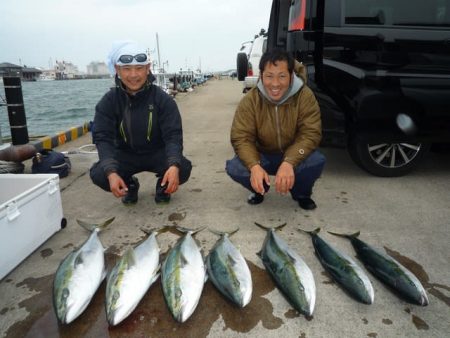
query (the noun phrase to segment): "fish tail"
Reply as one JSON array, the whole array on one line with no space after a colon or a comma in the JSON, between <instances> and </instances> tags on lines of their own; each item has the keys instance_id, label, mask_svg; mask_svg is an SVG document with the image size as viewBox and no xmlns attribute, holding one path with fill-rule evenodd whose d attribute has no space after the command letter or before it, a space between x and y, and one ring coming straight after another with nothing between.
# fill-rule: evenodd
<instances>
[{"instance_id":1,"label":"fish tail","mask_svg":"<svg viewBox=\"0 0 450 338\"><path fill-rule=\"evenodd\" d=\"M101 223L91 223L83 221L78 219L76 220L79 225L85 229L91 232L94 231L101 231L107 228L109 224L110 224L114 221L115 217L113 217Z\"/></svg>"},{"instance_id":2,"label":"fish tail","mask_svg":"<svg viewBox=\"0 0 450 338\"><path fill-rule=\"evenodd\" d=\"M356 238L360 235L360 231L358 231L352 234L345 234L337 233L329 231L326 231L329 233L336 236L341 237L347 238L349 239Z\"/></svg>"},{"instance_id":3,"label":"fish tail","mask_svg":"<svg viewBox=\"0 0 450 338\"><path fill-rule=\"evenodd\" d=\"M236 228L235 230L228 232L223 232L211 229L209 229L209 231L216 235L221 236L222 236L226 235L230 237L235 234L235 233L239 231L239 228Z\"/></svg>"},{"instance_id":4,"label":"fish tail","mask_svg":"<svg viewBox=\"0 0 450 338\"><path fill-rule=\"evenodd\" d=\"M165 225L155 228L148 229L148 230L143 228L139 229L143 232L148 236L149 236L154 232L156 232L158 236L158 234L164 233L170 230L173 226L171 225Z\"/></svg>"},{"instance_id":5,"label":"fish tail","mask_svg":"<svg viewBox=\"0 0 450 338\"><path fill-rule=\"evenodd\" d=\"M255 224L256 225L261 228L267 231L273 229L276 231L281 230L285 225L286 227L287 223L284 223L278 226L274 227L268 227L256 222L254 222Z\"/></svg>"},{"instance_id":6,"label":"fish tail","mask_svg":"<svg viewBox=\"0 0 450 338\"><path fill-rule=\"evenodd\" d=\"M316 229L308 231L309 230L305 230L300 228L298 230L305 233L310 234L312 236L313 236L319 233L321 229L322 228L318 227Z\"/></svg>"},{"instance_id":7,"label":"fish tail","mask_svg":"<svg viewBox=\"0 0 450 338\"><path fill-rule=\"evenodd\" d=\"M191 233L191 235L194 235L199 232L205 229L206 227L206 226L195 229L191 229L179 226L175 226L175 230L176 228L179 232L186 233Z\"/></svg>"}]
</instances>

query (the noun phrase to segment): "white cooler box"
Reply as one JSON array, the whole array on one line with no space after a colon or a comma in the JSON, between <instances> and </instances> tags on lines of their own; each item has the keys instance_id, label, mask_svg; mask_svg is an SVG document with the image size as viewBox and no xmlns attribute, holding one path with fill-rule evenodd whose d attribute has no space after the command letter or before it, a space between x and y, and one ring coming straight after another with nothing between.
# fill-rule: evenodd
<instances>
[{"instance_id":1,"label":"white cooler box","mask_svg":"<svg viewBox=\"0 0 450 338\"><path fill-rule=\"evenodd\" d=\"M63 215L59 184L59 176L55 174L0 174L0 280L4 277L51 236L66 224Z\"/></svg>"}]
</instances>

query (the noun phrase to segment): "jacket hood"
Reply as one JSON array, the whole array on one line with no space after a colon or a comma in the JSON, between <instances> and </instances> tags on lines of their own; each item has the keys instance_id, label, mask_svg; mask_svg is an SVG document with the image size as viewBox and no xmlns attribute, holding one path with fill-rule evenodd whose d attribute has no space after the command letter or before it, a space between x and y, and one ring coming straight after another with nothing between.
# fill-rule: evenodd
<instances>
[{"instance_id":1,"label":"jacket hood","mask_svg":"<svg viewBox=\"0 0 450 338\"><path fill-rule=\"evenodd\" d=\"M294 71L292 75L291 83L287 91L283 97L278 101L273 101L269 96L263 85L262 81L260 76L257 85L257 87L261 93L267 100L276 105L280 105L287 101L291 97L295 95L303 86L306 82L306 73L305 68L302 64L295 60Z\"/></svg>"}]
</instances>

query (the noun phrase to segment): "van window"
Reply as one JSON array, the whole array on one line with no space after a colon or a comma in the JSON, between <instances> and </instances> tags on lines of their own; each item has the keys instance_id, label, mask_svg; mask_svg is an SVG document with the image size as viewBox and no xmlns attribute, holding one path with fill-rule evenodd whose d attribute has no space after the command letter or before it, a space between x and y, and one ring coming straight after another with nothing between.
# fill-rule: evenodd
<instances>
[{"instance_id":1,"label":"van window","mask_svg":"<svg viewBox=\"0 0 450 338\"><path fill-rule=\"evenodd\" d=\"M345 0L345 24L354 25L362 25L411 26L445 26L450 27L450 2L447 0L387 0Z\"/></svg>"}]
</instances>

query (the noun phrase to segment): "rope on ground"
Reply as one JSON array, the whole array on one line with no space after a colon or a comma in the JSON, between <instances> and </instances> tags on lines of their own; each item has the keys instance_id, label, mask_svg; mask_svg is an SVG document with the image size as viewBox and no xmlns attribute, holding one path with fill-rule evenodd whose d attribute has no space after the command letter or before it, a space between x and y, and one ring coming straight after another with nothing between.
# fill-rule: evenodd
<instances>
[{"instance_id":1,"label":"rope on ground","mask_svg":"<svg viewBox=\"0 0 450 338\"><path fill-rule=\"evenodd\" d=\"M0 174L11 173L17 174L18 173L23 173L24 171L24 166L23 164L19 162L15 162L7 161L0 160Z\"/></svg>"},{"instance_id":2,"label":"rope on ground","mask_svg":"<svg viewBox=\"0 0 450 338\"><path fill-rule=\"evenodd\" d=\"M96 144L87 144L82 146L74 150L64 151L61 152L66 155L75 154L97 154Z\"/></svg>"}]
</instances>

